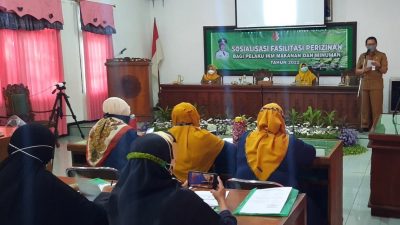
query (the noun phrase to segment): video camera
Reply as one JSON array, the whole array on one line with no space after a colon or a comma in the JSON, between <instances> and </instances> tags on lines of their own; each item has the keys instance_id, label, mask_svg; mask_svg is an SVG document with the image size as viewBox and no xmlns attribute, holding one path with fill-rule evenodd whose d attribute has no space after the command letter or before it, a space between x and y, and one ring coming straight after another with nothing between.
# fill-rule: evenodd
<instances>
[{"instance_id":1,"label":"video camera","mask_svg":"<svg viewBox=\"0 0 400 225\"><path fill-rule=\"evenodd\" d=\"M56 86L56 90L55 88L52 92L53 95L57 90L60 91L65 90L66 88L66 82L64 81L65 82L57 83L53 86Z\"/></svg>"}]
</instances>

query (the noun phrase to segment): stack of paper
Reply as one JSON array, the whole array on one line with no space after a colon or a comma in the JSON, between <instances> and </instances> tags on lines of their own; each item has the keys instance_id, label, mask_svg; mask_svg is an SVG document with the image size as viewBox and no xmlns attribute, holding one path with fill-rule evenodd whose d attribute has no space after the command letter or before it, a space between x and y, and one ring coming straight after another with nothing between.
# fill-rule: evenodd
<instances>
[{"instance_id":1,"label":"stack of paper","mask_svg":"<svg viewBox=\"0 0 400 225\"><path fill-rule=\"evenodd\" d=\"M253 189L235 211L235 214L240 215L251 215L286 216L289 214L292 207L298 195L298 191L290 187L281 187L279 188L257 189Z\"/></svg>"},{"instance_id":2,"label":"stack of paper","mask_svg":"<svg viewBox=\"0 0 400 225\"><path fill-rule=\"evenodd\" d=\"M195 192L199 197L203 199L203 201L209 205L211 207L216 207L218 206L218 202L217 201L214 197L210 191L195 191ZM229 192L230 191L226 191L226 197L228 196Z\"/></svg>"}]
</instances>

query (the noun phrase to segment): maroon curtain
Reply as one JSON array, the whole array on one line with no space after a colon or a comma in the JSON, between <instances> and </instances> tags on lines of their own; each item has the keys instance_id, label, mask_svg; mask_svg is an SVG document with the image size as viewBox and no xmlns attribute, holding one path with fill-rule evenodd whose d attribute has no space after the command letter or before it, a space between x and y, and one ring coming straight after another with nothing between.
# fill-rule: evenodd
<instances>
[{"instance_id":1,"label":"maroon curtain","mask_svg":"<svg viewBox=\"0 0 400 225\"><path fill-rule=\"evenodd\" d=\"M105 65L107 59L113 58L112 35L102 35L84 31L83 35L85 62L86 86L86 92L88 119L91 120L102 118L103 114L102 107L103 101L108 97L107 78L106 66Z\"/></svg>"},{"instance_id":2,"label":"maroon curtain","mask_svg":"<svg viewBox=\"0 0 400 225\"><path fill-rule=\"evenodd\" d=\"M51 110L56 96L51 93L55 84L64 80L63 71L60 31L52 29L48 29L36 31L31 31L0 29L0 88L6 87L9 84L17 84L21 83L29 87L32 106L33 111L44 111ZM48 120L51 113L38 113L34 115L36 120ZM59 124L59 134L66 134L66 122L65 117ZM4 99L0 97L0 115L6 115Z\"/></svg>"}]
</instances>

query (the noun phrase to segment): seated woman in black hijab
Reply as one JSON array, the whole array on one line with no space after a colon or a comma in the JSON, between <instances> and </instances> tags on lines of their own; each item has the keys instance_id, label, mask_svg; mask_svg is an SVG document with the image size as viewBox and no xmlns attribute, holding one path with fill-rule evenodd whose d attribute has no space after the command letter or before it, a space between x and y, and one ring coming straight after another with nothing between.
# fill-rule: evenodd
<instances>
[{"instance_id":1,"label":"seated woman in black hijab","mask_svg":"<svg viewBox=\"0 0 400 225\"><path fill-rule=\"evenodd\" d=\"M0 223L10 225L76 225L108 225L107 217L105 210L91 202L57 178L53 174L46 170L45 165L53 158L55 142L55 138L49 129L41 125L35 124L29 124L20 127L15 131L11 138L8 148L9 157L0 164L0 205L2 206L0 212Z\"/></svg>"},{"instance_id":2,"label":"seated woman in black hijab","mask_svg":"<svg viewBox=\"0 0 400 225\"><path fill-rule=\"evenodd\" d=\"M124 169L117 184L111 194L108 203L108 211L110 224L115 225L204 225L237 225L236 219L227 209L225 201L225 190L221 181L217 190L213 190L212 193L219 203L221 212L217 213L192 191L187 189L183 189L178 181L172 177L173 155L174 138L169 134L162 132L155 133L146 135L136 140L131 146L131 151L128 155L129 162Z\"/></svg>"}]
</instances>

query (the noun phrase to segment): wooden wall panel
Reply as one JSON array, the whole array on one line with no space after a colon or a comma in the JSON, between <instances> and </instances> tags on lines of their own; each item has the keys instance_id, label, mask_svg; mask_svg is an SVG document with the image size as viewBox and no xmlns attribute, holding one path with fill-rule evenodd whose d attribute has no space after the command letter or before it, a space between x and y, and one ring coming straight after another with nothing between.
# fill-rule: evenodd
<instances>
[{"instance_id":1,"label":"wooden wall panel","mask_svg":"<svg viewBox=\"0 0 400 225\"><path fill-rule=\"evenodd\" d=\"M256 117L260 108L265 104L273 102L278 103L286 112L293 108L301 112L307 110L308 106L329 112L335 109L340 118L346 117L349 124L355 127L359 126L359 108L357 104L357 87L319 86L308 87L300 86L291 86L277 85L264 87L255 85L247 86L221 85L173 85L163 84L159 96L159 102L162 107L170 106L171 107L183 101L195 103L206 111L204 116L208 117L225 115L230 118L244 114L249 116Z\"/></svg>"}]
</instances>

